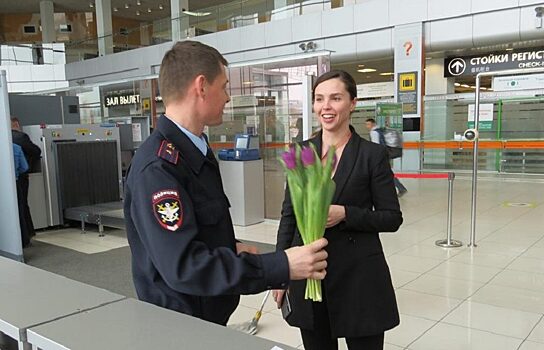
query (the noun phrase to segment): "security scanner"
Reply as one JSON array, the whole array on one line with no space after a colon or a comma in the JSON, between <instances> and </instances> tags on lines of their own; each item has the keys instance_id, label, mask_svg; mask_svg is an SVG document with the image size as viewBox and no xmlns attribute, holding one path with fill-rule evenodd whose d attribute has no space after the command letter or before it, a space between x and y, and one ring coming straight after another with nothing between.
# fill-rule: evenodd
<instances>
[{"instance_id":1,"label":"security scanner","mask_svg":"<svg viewBox=\"0 0 544 350\"><path fill-rule=\"evenodd\" d=\"M232 149L222 149L218 152L218 156L220 160L231 161L244 161L255 160L260 159L259 140L258 135L240 134L235 135L234 146L236 146Z\"/></svg>"},{"instance_id":2,"label":"security scanner","mask_svg":"<svg viewBox=\"0 0 544 350\"><path fill-rule=\"evenodd\" d=\"M112 125L102 126L94 125L71 124L67 125L25 126L24 130L35 144L42 149L42 172L32 179L34 183L30 185L29 200L32 216L37 218L44 217L45 223L37 223L36 228L61 225L67 220L81 221L83 232L87 223L97 224L102 236L104 226L124 228L124 219L122 209L122 187L119 127Z\"/></svg>"}]
</instances>

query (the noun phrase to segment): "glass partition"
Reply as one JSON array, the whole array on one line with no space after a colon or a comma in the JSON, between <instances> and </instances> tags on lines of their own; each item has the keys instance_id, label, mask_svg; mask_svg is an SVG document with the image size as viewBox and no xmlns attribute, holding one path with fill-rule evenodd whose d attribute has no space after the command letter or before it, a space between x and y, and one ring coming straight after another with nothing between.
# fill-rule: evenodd
<instances>
[{"instance_id":1,"label":"glass partition","mask_svg":"<svg viewBox=\"0 0 544 350\"><path fill-rule=\"evenodd\" d=\"M231 95L231 101L225 108L222 125L209 128L208 132L210 143L214 149L227 148L233 147L234 136L239 133L259 134L261 156L264 162L265 206L265 217L271 219L279 219L284 193L285 178L283 169L278 160L281 153L289 143L302 140L303 77L308 74L318 75L318 57L295 60L228 68L229 80L229 91Z\"/></svg>"},{"instance_id":2,"label":"glass partition","mask_svg":"<svg viewBox=\"0 0 544 350\"><path fill-rule=\"evenodd\" d=\"M482 99L480 107L480 126L479 169L486 171L521 173L544 173L544 100L541 96L528 98L502 99ZM423 169L461 169L468 170L472 169L472 143L465 141L462 136L464 131L474 125L469 122L469 116L474 100L467 99L461 100L444 100L425 101L424 130L421 137L423 147L419 150L422 158ZM485 114L489 118L482 118Z\"/></svg>"}]
</instances>

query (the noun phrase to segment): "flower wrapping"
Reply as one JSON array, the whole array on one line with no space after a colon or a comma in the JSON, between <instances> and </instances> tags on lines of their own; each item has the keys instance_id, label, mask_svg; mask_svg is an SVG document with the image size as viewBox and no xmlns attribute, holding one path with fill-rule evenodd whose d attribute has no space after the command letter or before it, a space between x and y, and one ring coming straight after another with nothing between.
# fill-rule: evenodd
<instances>
[{"instance_id":1,"label":"flower wrapping","mask_svg":"<svg viewBox=\"0 0 544 350\"><path fill-rule=\"evenodd\" d=\"M292 146L281 156L281 162L285 168L289 191L298 229L305 245L323 237L327 220L329 208L335 191L335 184L331 176L336 161L334 147L329 148L324 165L318 156L314 145L310 143L310 147ZM305 299L322 302L321 284L320 280L308 279L306 284Z\"/></svg>"}]
</instances>

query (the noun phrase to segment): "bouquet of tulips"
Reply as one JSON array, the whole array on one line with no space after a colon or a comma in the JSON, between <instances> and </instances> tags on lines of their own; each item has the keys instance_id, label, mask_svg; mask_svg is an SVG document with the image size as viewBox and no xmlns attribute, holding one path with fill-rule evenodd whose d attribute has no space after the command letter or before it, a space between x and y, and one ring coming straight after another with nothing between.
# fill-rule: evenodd
<instances>
[{"instance_id":1,"label":"bouquet of tulips","mask_svg":"<svg viewBox=\"0 0 544 350\"><path fill-rule=\"evenodd\" d=\"M314 145L310 143L310 147L291 146L281 157L281 162L285 168L291 200L295 215L298 229L305 245L323 237L327 220L329 208L335 189L335 184L331 177L335 161L334 147L331 147L327 153L327 158L323 164L318 156ZM321 284L320 280L308 279L306 284L305 299L310 299L314 301L322 301Z\"/></svg>"}]
</instances>

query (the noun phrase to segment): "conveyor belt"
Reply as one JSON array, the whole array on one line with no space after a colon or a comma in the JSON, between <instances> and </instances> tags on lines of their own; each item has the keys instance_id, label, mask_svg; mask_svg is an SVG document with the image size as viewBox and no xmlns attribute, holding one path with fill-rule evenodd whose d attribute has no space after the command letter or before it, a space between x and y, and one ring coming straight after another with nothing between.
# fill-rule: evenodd
<instances>
[{"instance_id":1,"label":"conveyor belt","mask_svg":"<svg viewBox=\"0 0 544 350\"><path fill-rule=\"evenodd\" d=\"M124 230L125 226L123 210L123 201L117 201L86 206L82 206L70 208L64 210L64 218L69 220L80 221L83 233L85 230L85 224L87 223L99 225L99 235L104 236L104 226L122 229Z\"/></svg>"}]
</instances>

